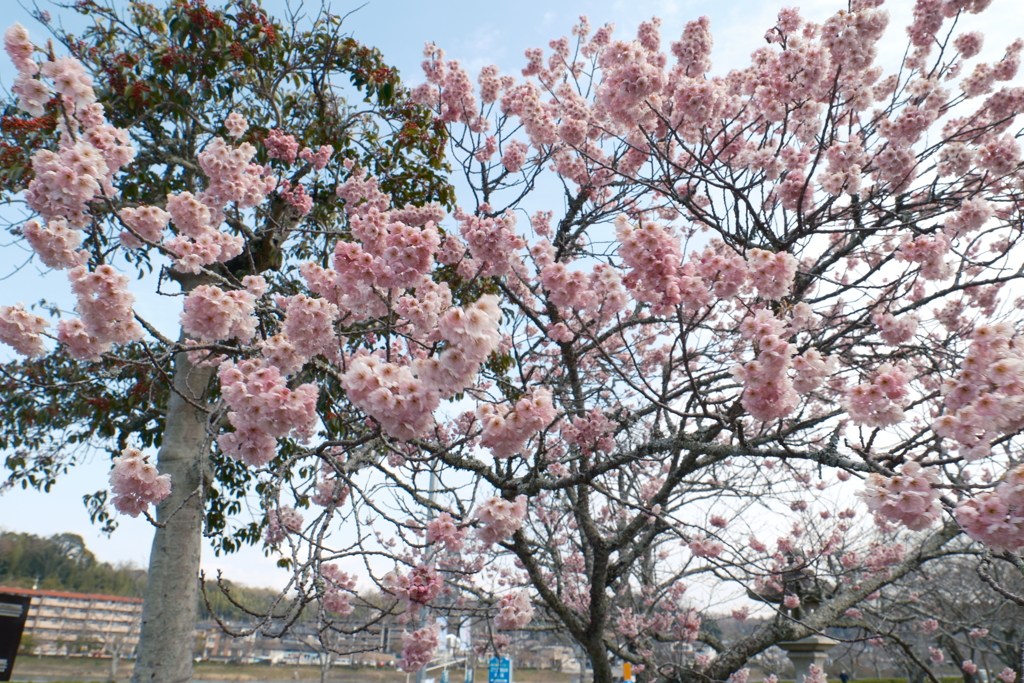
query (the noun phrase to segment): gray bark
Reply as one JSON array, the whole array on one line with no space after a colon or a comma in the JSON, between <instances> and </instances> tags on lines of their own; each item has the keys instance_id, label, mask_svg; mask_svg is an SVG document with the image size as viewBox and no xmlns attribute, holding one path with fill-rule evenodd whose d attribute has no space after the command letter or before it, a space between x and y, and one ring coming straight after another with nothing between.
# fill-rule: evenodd
<instances>
[{"instance_id":1,"label":"gray bark","mask_svg":"<svg viewBox=\"0 0 1024 683\"><path fill-rule=\"evenodd\" d=\"M158 457L158 470L172 477L172 492L157 508L157 522L165 526L157 526L151 550L137 658L131 683L182 683L192 679L194 632L197 617L198 589L202 535L203 497L198 490L202 481L201 465L205 460L203 451L206 446L206 414L193 404L202 406L214 369L191 366L185 353L179 353L175 359L174 390L169 399L162 445Z\"/></svg>"}]
</instances>

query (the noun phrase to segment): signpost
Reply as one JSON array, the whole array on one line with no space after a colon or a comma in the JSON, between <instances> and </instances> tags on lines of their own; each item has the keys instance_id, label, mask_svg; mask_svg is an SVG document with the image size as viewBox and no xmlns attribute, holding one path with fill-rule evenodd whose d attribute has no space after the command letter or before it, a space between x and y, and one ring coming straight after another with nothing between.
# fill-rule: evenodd
<instances>
[{"instance_id":1,"label":"signpost","mask_svg":"<svg viewBox=\"0 0 1024 683\"><path fill-rule=\"evenodd\" d=\"M16 656L20 643L31 600L31 596L0 594L0 681L10 681Z\"/></svg>"},{"instance_id":2,"label":"signpost","mask_svg":"<svg viewBox=\"0 0 1024 683\"><path fill-rule=\"evenodd\" d=\"M512 683L512 664L510 659L506 657L493 657L490 661L488 683Z\"/></svg>"}]
</instances>

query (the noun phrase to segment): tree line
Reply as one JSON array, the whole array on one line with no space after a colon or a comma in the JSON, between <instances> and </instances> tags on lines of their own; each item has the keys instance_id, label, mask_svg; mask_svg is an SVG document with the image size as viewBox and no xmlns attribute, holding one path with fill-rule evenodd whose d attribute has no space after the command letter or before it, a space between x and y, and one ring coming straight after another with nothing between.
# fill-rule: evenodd
<instances>
[{"instance_id":1,"label":"tree line","mask_svg":"<svg viewBox=\"0 0 1024 683\"><path fill-rule=\"evenodd\" d=\"M147 571L129 563L113 564L99 560L87 547L83 538L77 534L65 533L45 537L26 533L0 532L0 586L99 594L126 597L143 597ZM230 602L227 596L214 585L208 585L205 601L200 597L199 615L202 620L215 615L226 620L243 619L248 615ZM277 593L273 590L253 587L233 583L225 583L230 589L232 597L248 606L257 606L266 612Z\"/></svg>"}]
</instances>

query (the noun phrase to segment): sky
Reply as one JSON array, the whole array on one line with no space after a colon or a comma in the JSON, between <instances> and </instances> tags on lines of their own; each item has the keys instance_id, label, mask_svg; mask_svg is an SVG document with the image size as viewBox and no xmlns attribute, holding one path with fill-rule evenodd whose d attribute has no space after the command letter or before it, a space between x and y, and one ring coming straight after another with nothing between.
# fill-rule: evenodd
<instances>
[{"instance_id":1,"label":"sky","mask_svg":"<svg viewBox=\"0 0 1024 683\"><path fill-rule=\"evenodd\" d=\"M482 66L494 63L505 73L517 74L524 62L523 51L531 47L546 47L549 40L568 34L580 14L587 14L593 26L615 23L617 37L634 37L637 24L654 16L661 16L663 45L678 37L686 22L708 14L715 39L713 74L744 66L751 51L764 44L763 37L780 8L794 4L780 0L618 0L605 2L590 0L516 0L512 3L471 0L371 0L347 17L344 25L359 41L379 48L387 61L397 67L410 86L422 81L420 66L424 42L432 41L468 68L474 77ZM102 561L146 566L153 529L144 521L120 517L121 528L108 539L90 524L80 497L106 487L109 462L98 455L59 481L49 494L14 489L0 496L0 529L44 535L67 532L79 534ZM60 274L47 274L32 263L20 269L28 253L0 239L0 305L45 298L68 300L67 282ZM987 12L960 22L961 30L982 30L986 35L985 49L978 59L990 61L998 58L1013 39L1024 34L1024 17L1019 0L994 0ZM251 585L272 586L282 583L285 574L258 549L248 549L231 556L217 558L209 548L204 550L203 568L210 573L222 568L227 578ZM908 23L914 0L890 0L885 4L892 16L888 33L881 43L880 61L889 65L901 57L905 41L902 27ZM145 296L145 281L132 288L139 296L139 311L155 319L162 330L173 330L178 314L164 301ZM27 7L4 2L3 24L20 21L38 41L46 33L32 18ZM841 0L810 0L800 3L806 17L819 22L846 4ZM0 84L10 88L14 71L0 54ZM274 16L284 16L287 8L284 0L265 0L265 6ZM360 4L333 1L328 5L335 14L345 14ZM39 2L58 21L65 17L58 8ZM319 9L319 3L309 2L303 9L308 15ZM0 358L9 357L8 349L0 347Z\"/></svg>"}]
</instances>

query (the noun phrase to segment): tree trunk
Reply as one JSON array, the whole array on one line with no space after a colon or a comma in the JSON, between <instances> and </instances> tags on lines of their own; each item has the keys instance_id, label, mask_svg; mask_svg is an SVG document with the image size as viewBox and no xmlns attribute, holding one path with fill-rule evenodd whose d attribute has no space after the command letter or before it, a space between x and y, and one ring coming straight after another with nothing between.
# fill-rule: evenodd
<instances>
[{"instance_id":1,"label":"tree trunk","mask_svg":"<svg viewBox=\"0 0 1024 683\"><path fill-rule=\"evenodd\" d=\"M184 352L175 358L174 391L169 399L162 445L158 457L158 470L172 476L172 493L157 507L157 521L166 526L157 527L151 550L136 662L131 683L186 683L192 676L194 632L197 618L198 588L202 535L203 496L199 495L201 457L206 437L206 414L181 397L186 396L194 403L202 405L214 368L192 366Z\"/></svg>"},{"instance_id":2,"label":"tree trunk","mask_svg":"<svg viewBox=\"0 0 1024 683\"><path fill-rule=\"evenodd\" d=\"M592 666L593 674L592 683L612 683L613 673L606 645L600 636L595 636L588 645L588 657Z\"/></svg>"}]
</instances>

